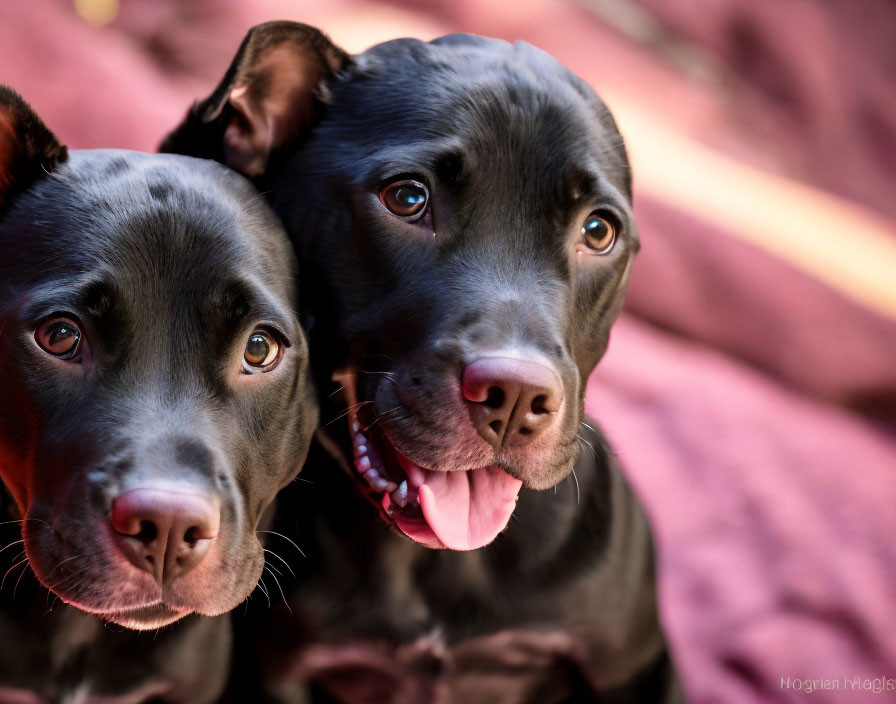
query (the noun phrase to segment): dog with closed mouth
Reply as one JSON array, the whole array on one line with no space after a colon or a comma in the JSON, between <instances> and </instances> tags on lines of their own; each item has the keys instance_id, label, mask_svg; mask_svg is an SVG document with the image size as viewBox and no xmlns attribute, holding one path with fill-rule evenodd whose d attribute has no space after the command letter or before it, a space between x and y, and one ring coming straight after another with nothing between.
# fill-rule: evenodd
<instances>
[{"instance_id":1,"label":"dog with closed mouth","mask_svg":"<svg viewBox=\"0 0 896 704\"><path fill-rule=\"evenodd\" d=\"M220 85L164 140L161 150L217 159L256 179L287 226L299 256L312 358L326 408L320 440L344 471L317 456L304 470L314 485L295 487L280 509L281 524L302 539L309 554L289 599L295 615L260 616L245 652L256 655L261 680L274 701L298 701L304 686L314 702L669 702L680 696L657 616L653 553L647 521L598 430L584 418L585 381L605 351L640 241L631 214L631 180L626 151L611 114L589 86L535 46L456 34L432 41L394 40L351 57L312 27L275 21L250 30ZM362 510L353 482L376 510Z\"/></svg>"},{"instance_id":2,"label":"dog with closed mouth","mask_svg":"<svg viewBox=\"0 0 896 704\"><path fill-rule=\"evenodd\" d=\"M257 531L263 515L280 489L294 479L304 460L318 419L305 338L299 325L295 259L280 222L247 180L213 161L112 150L67 151L15 91L0 86L0 389L0 463L7 544L23 543L26 562L42 585L1 596L0 625L5 641L24 644L0 664L2 686L35 691L52 701L69 701L63 691L121 696L102 701L212 702L228 673L229 619L199 619L225 613L244 601L256 586L266 561ZM103 621L138 630L155 629L194 614L176 627L142 640L104 628ZM66 604L61 614L47 615L48 590Z\"/></svg>"}]
</instances>

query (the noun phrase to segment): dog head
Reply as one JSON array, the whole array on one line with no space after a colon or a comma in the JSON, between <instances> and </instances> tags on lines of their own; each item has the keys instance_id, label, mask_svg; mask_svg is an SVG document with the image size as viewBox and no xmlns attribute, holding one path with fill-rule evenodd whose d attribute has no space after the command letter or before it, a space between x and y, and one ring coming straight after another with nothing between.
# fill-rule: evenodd
<instances>
[{"instance_id":1,"label":"dog head","mask_svg":"<svg viewBox=\"0 0 896 704\"><path fill-rule=\"evenodd\" d=\"M318 417L308 372L306 343L297 320L294 257L279 222L247 181L219 164L183 157L100 150L68 153L16 93L0 87L0 386L0 475L19 512L28 561L42 583L72 605L132 628L154 628L193 612L219 615L243 601L258 581L264 562L256 531L262 513L302 464Z\"/></svg>"},{"instance_id":2,"label":"dog head","mask_svg":"<svg viewBox=\"0 0 896 704\"><path fill-rule=\"evenodd\" d=\"M417 541L437 548L472 549L488 543L507 525L519 488L548 489L569 474L579 453L586 379L604 352L639 244L631 213L631 183L625 148L610 113L591 88L547 54L525 43L514 44L468 35L450 35L428 43L406 39L387 42L351 58L310 27L278 21L252 29L218 90L195 106L162 148L216 158L262 180L298 249L305 283L314 281L312 348L345 389L347 431L340 442L360 482L388 519Z\"/></svg>"}]
</instances>

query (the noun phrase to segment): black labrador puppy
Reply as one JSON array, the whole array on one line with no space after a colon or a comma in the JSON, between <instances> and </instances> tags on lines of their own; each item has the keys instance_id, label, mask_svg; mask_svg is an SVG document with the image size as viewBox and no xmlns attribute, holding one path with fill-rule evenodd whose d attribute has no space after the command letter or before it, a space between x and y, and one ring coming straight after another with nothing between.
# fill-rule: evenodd
<instances>
[{"instance_id":1,"label":"black labrador puppy","mask_svg":"<svg viewBox=\"0 0 896 704\"><path fill-rule=\"evenodd\" d=\"M591 88L548 55L529 45L455 34L427 43L409 39L387 42L351 58L312 27L273 21L252 29L215 93L193 106L161 150L215 158L257 179L286 225L299 254L314 367L326 400L331 376L342 391L320 438L345 471L318 457L306 466L306 483L289 493L280 511L282 528L299 536L310 556L288 598L293 615L260 616L246 642L267 692L275 701L366 702L457 702L462 703L657 702L678 696L656 609L653 553L646 519L599 432L583 418L585 382L606 348L639 243L631 212L631 180L625 148L610 113ZM376 508L364 510L352 481Z\"/></svg>"},{"instance_id":2,"label":"black labrador puppy","mask_svg":"<svg viewBox=\"0 0 896 704\"><path fill-rule=\"evenodd\" d=\"M246 180L216 163L183 157L102 150L68 152L15 92L0 86L0 464L3 550L21 543L25 556L13 558L0 592L0 701L207 702L215 700L226 680L230 653L230 620L198 617L222 615L244 601L257 584L265 562L257 531L262 514L302 465L318 418L305 340L298 322L294 255L279 221ZM180 619L184 622L153 636L104 627L103 621L134 629L157 629ZM38 579L21 580L29 566Z\"/></svg>"}]
</instances>

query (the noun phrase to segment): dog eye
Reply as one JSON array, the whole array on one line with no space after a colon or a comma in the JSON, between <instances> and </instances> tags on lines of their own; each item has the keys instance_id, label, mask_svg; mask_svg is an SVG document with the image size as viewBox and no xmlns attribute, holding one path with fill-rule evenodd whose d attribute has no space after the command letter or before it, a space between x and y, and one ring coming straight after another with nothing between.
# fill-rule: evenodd
<instances>
[{"instance_id":1,"label":"dog eye","mask_svg":"<svg viewBox=\"0 0 896 704\"><path fill-rule=\"evenodd\" d=\"M607 254L612 248L616 238L616 228L605 215L598 211L594 211L586 219L581 230L584 243L591 252L595 254Z\"/></svg>"},{"instance_id":2,"label":"dog eye","mask_svg":"<svg viewBox=\"0 0 896 704\"><path fill-rule=\"evenodd\" d=\"M55 318L42 323L35 332L35 340L41 349L51 355L60 359L67 360L74 359L79 352L81 340L81 330L75 322L67 318Z\"/></svg>"},{"instance_id":3,"label":"dog eye","mask_svg":"<svg viewBox=\"0 0 896 704\"><path fill-rule=\"evenodd\" d=\"M388 185L379 194L380 201L394 215L413 221L418 219L426 211L429 195L427 187L423 184L414 180L401 180Z\"/></svg>"},{"instance_id":4,"label":"dog eye","mask_svg":"<svg viewBox=\"0 0 896 704\"><path fill-rule=\"evenodd\" d=\"M245 346L243 361L243 373L256 373L270 371L276 367L282 356L283 347L272 334L264 330L260 329L254 331L250 336Z\"/></svg>"}]
</instances>

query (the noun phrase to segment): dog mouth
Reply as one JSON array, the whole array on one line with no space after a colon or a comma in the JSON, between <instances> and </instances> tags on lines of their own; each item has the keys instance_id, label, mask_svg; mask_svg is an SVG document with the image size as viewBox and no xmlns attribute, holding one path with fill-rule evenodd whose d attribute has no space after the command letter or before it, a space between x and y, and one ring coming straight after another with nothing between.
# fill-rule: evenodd
<instances>
[{"instance_id":1,"label":"dog mouth","mask_svg":"<svg viewBox=\"0 0 896 704\"><path fill-rule=\"evenodd\" d=\"M522 482L496 465L448 471L431 470L416 464L395 447L383 431L374 423L365 424L360 416L364 407L357 408L353 372L339 377L345 389L350 411L346 414L351 440L355 476L368 498L377 505L384 519L392 523L409 538L430 548L446 548L459 551L478 549L491 543L506 527L515 508Z\"/></svg>"}]
</instances>

